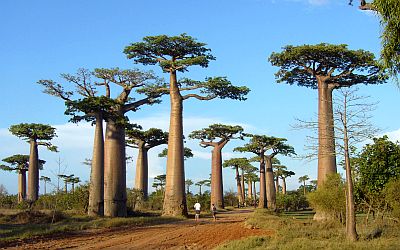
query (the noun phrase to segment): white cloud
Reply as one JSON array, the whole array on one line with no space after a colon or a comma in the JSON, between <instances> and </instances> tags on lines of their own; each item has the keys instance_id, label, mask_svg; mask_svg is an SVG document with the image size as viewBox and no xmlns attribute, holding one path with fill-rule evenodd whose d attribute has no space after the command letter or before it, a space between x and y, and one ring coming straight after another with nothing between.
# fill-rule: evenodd
<instances>
[{"instance_id":1,"label":"white cloud","mask_svg":"<svg viewBox=\"0 0 400 250\"><path fill-rule=\"evenodd\" d=\"M397 130L384 133L384 135L387 135L391 141L396 142L396 141L400 141L400 128L398 129Z\"/></svg>"}]
</instances>

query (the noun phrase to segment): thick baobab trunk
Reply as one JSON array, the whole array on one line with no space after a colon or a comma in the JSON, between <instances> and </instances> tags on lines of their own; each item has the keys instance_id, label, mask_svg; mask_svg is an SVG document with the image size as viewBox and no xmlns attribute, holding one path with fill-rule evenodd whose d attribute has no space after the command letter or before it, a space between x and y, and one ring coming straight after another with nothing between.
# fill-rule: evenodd
<instances>
[{"instance_id":1,"label":"thick baobab trunk","mask_svg":"<svg viewBox=\"0 0 400 250\"><path fill-rule=\"evenodd\" d=\"M244 170L242 167L241 172L241 183L242 193L241 191L242 199L243 203L245 203L245 185L244 174Z\"/></svg>"},{"instance_id":2,"label":"thick baobab trunk","mask_svg":"<svg viewBox=\"0 0 400 250\"><path fill-rule=\"evenodd\" d=\"M237 190L237 195L239 203L239 205L240 207L243 203L242 189L240 177L239 172L239 170L237 166L235 166L236 173L236 177L234 178L236 178Z\"/></svg>"},{"instance_id":3,"label":"thick baobab trunk","mask_svg":"<svg viewBox=\"0 0 400 250\"><path fill-rule=\"evenodd\" d=\"M26 170L19 170L18 173L18 203L20 203L24 201L26 197Z\"/></svg>"},{"instance_id":4,"label":"thick baobab trunk","mask_svg":"<svg viewBox=\"0 0 400 250\"><path fill-rule=\"evenodd\" d=\"M28 178L28 197L27 197L30 202L34 202L38 199L39 181L39 171L38 158L39 160L38 151L38 145L36 139L31 139L30 142L30 155L29 159Z\"/></svg>"},{"instance_id":5,"label":"thick baobab trunk","mask_svg":"<svg viewBox=\"0 0 400 250\"><path fill-rule=\"evenodd\" d=\"M250 178L248 180L248 185L247 183L248 187L248 195L247 195L249 200L252 200L253 199L252 188L253 190L252 186L252 182Z\"/></svg>"},{"instance_id":6,"label":"thick baobab trunk","mask_svg":"<svg viewBox=\"0 0 400 250\"><path fill-rule=\"evenodd\" d=\"M64 181L64 192L66 195L68 191L67 188L68 182L66 181Z\"/></svg>"},{"instance_id":7,"label":"thick baobab trunk","mask_svg":"<svg viewBox=\"0 0 400 250\"><path fill-rule=\"evenodd\" d=\"M254 206L256 206L257 196L256 186L256 182L254 180L253 185L254 199Z\"/></svg>"},{"instance_id":8,"label":"thick baobab trunk","mask_svg":"<svg viewBox=\"0 0 400 250\"><path fill-rule=\"evenodd\" d=\"M93 152L91 167L91 171L89 191L89 195L88 216L100 216L104 215L104 148L103 125L103 119L99 114L96 118L96 122L94 139Z\"/></svg>"},{"instance_id":9,"label":"thick baobab trunk","mask_svg":"<svg viewBox=\"0 0 400 250\"><path fill-rule=\"evenodd\" d=\"M176 71L172 71L170 75L170 104L171 106L169 134L168 141L168 152L167 159L166 180L163 209L163 215L168 216L187 216L187 210L185 190L184 154L183 133L183 99L178 88L176 78Z\"/></svg>"},{"instance_id":10,"label":"thick baobab trunk","mask_svg":"<svg viewBox=\"0 0 400 250\"><path fill-rule=\"evenodd\" d=\"M260 189L259 202L258 207L261 208L267 208L267 204L266 189L266 185L265 168L265 164L264 153L260 154L260 183Z\"/></svg>"},{"instance_id":11,"label":"thick baobab trunk","mask_svg":"<svg viewBox=\"0 0 400 250\"><path fill-rule=\"evenodd\" d=\"M125 141L125 130L123 126L119 126L112 121L108 121L107 124L105 140L105 157L104 166L105 170L104 187L104 215L110 217L125 217L127 213L126 203L127 199L126 190L126 164Z\"/></svg>"},{"instance_id":12,"label":"thick baobab trunk","mask_svg":"<svg viewBox=\"0 0 400 250\"><path fill-rule=\"evenodd\" d=\"M266 188L267 204L267 208L275 210L276 208L276 193L275 189L273 172L272 163L272 158L270 157L265 157L266 175Z\"/></svg>"},{"instance_id":13,"label":"thick baobab trunk","mask_svg":"<svg viewBox=\"0 0 400 250\"><path fill-rule=\"evenodd\" d=\"M202 194L202 190L201 189L202 185L199 185L199 193L200 197Z\"/></svg>"},{"instance_id":14,"label":"thick baobab trunk","mask_svg":"<svg viewBox=\"0 0 400 250\"><path fill-rule=\"evenodd\" d=\"M286 192L286 178L283 177L282 180L282 194L284 194L285 196Z\"/></svg>"},{"instance_id":15,"label":"thick baobab trunk","mask_svg":"<svg viewBox=\"0 0 400 250\"><path fill-rule=\"evenodd\" d=\"M141 191L143 195L143 199L147 201L148 195L148 149L144 147L146 146L144 142L140 142L138 146L138 155L136 165L135 187L135 188Z\"/></svg>"},{"instance_id":16,"label":"thick baobab trunk","mask_svg":"<svg viewBox=\"0 0 400 250\"><path fill-rule=\"evenodd\" d=\"M222 165L222 150L223 146L227 143L222 143L221 145L217 145L213 147L212 154L211 179L211 204L214 204L217 208L218 209L224 209L223 190Z\"/></svg>"},{"instance_id":17,"label":"thick baobab trunk","mask_svg":"<svg viewBox=\"0 0 400 250\"><path fill-rule=\"evenodd\" d=\"M273 179L275 179L275 187L276 193L279 193L279 177L277 176Z\"/></svg>"},{"instance_id":18,"label":"thick baobab trunk","mask_svg":"<svg viewBox=\"0 0 400 250\"><path fill-rule=\"evenodd\" d=\"M336 161L335 149L334 130L333 109L332 104L332 94L333 88L331 87L321 79L318 79L318 142L319 146L318 151L318 187L323 186L322 185L325 180L327 175L337 172Z\"/></svg>"}]
</instances>

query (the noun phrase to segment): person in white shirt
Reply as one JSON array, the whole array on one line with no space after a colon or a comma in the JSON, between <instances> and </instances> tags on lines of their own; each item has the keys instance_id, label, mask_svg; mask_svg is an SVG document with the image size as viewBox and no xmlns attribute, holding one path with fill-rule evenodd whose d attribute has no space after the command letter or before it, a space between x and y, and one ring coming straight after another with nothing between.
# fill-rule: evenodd
<instances>
[{"instance_id":1,"label":"person in white shirt","mask_svg":"<svg viewBox=\"0 0 400 250\"><path fill-rule=\"evenodd\" d=\"M195 212L195 220L198 221L200 213L201 207L200 203L198 202L196 202L194 206L196 214Z\"/></svg>"}]
</instances>

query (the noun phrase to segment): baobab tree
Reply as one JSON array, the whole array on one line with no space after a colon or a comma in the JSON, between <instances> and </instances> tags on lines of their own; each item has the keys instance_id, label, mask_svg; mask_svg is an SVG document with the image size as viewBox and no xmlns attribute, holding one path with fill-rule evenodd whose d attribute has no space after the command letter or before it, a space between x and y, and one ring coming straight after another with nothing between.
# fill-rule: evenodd
<instances>
[{"instance_id":1,"label":"baobab tree","mask_svg":"<svg viewBox=\"0 0 400 250\"><path fill-rule=\"evenodd\" d=\"M235 175L237 190L238 194L237 194L240 206L241 205L243 205L244 201L244 196L242 186L242 184L239 172L239 168L244 168L251 165L248 159L246 158L230 158L232 159L225 160L223 164L223 167L230 167L234 169L236 174Z\"/></svg>"},{"instance_id":2,"label":"baobab tree","mask_svg":"<svg viewBox=\"0 0 400 250\"><path fill-rule=\"evenodd\" d=\"M30 145L29 165L28 170L28 187L27 200L31 203L35 202L38 198L39 190L39 174L40 164L38 150L38 146L45 146L49 151L57 152L57 147L48 142L53 139L56 135L55 129L49 125L32 123L31 124L25 123L20 123L22 124L12 125L8 130L14 135L27 141Z\"/></svg>"},{"instance_id":3,"label":"baobab tree","mask_svg":"<svg viewBox=\"0 0 400 250\"><path fill-rule=\"evenodd\" d=\"M240 126L235 126L220 124L211 124L208 128L204 128L200 130L192 131L188 138L201 140L199 145L204 148L208 147L212 147L211 176L211 204L215 204L216 208L224 208L223 191L222 163L222 149L230 140L235 139L243 139L243 134L242 136L243 128Z\"/></svg>"},{"instance_id":4,"label":"baobab tree","mask_svg":"<svg viewBox=\"0 0 400 250\"><path fill-rule=\"evenodd\" d=\"M63 178L64 184L64 193L67 194L68 192L68 182L69 184L74 177L74 174L68 175L61 174L57 176L60 177L62 180Z\"/></svg>"},{"instance_id":5,"label":"baobab tree","mask_svg":"<svg viewBox=\"0 0 400 250\"><path fill-rule=\"evenodd\" d=\"M166 175L164 174L160 175L159 175L155 177L154 178L153 187L155 187L157 189L159 186L163 193L164 192L166 177Z\"/></svg>"},{"instance_id":6,"label":"baobab tree","mask_svg":"<svg viewBox=\"0 0 400 250\"><path fill-rule=\"evenodd\" d=\"M258 178L255 172L259 169L251 165L252 166L247 169L246 168L245 179L246 180L247 180L248 189L247 196L249 200L253 200L253 184Z\"/></svg>"},{"instance_id":7,"label":"baobab tree","mask_svg":"<svg viewBox=\"0 0 400 250\"><path fill-rule=\"evenodd\" d=\"M260 190L259 207L263 208L276 209L276 192L274 183L273 168L272 166L274 157L279 154L286 156L290 156L295 154L294 148L285 143L287 140L283 138L279 138L271 136L259 135L252 135L250 142L246 144L242 147L238 147L234 149L234 151L245 152L250 152L254 153L259 157L260 161ZM268 155L267 152L271 152Z\"/></svg>"},{"instance_id":8,"label":"baobab tree","mask_svg":"<svg viewBox=\"0 0 400 250\"><path fill-rule=\"evenodd\" d=\"M195 183L196 186L199 186L199 194L201 197L202 193L202 186L209 186L211 185L211 181L207 179L208 180L202 180Z\"/></svg>"},{"instance_id":9,"label":"baobab tree","mask_svg":"<svg viewBox=\"0 0 400 250\"><path fill-rule=\"evenodd\" d=\"M173 215L171 216L187 215L187 208L184 187L185 176L184 171L184 161L183 157L184 153L183 136L183 101L191 98L195 98L199 100L210 100L216 98L227 98L241 100L245 100L245 96L250 90L246 87L237 87L232 85L231 82L224 77L218 77L208 78L204 81L195 81L188 79L177 80L177 72L186 72L190 66L196 66L207 67L211 59L215 60L204 43L198 42L192 37L182 33L180 36L169 36L165 35L144 37L142 42L133 43L126 47L124 51L129 59L134 59L135 63L140 63L146 65L154 65L158 64L164 72L169 73L170 79L169 85L159 90L169 91L171 108L170 119L169 136L168 141L167 174L165 196L163 210L163 215ZM192 91L184 95L181 94L186 91Z\"/></svg>"},{"instance_id":10,"label":"baobab tree","mask_svg":"<svg viewBox=\"0 0 400 250\"><path fill-rule=\"evenodd\" d=\"M299 177L299 183L302 183L303 185L303 194L306 195L306 181L310 179L308 175L306 175Z\"/></svg>"},{"instance_id":11,"label":"baobab tree","mask_svg":"<svg viewBox=\"0 0 400 250\"><path fill-rule=\"evenodd\" d=\"M40 180L43 181L44 185L44 195L45 195L47 194L46 189L47 183L50 182L51 182L51 178L46 176L42 176L41 175Z\"/></svg>"},{"instance_id":12,"label":"baobab tree","mask_svg":"<svg viewBox=\"0 0 400 250\"><path fill-rule=\"evenodd\" d=\"M187 194L189 194L190 190L190 186L194 184L194 183L191 179L187 179L185 182L185 183L187 190Z\"/></svg>"},{"instance_id":13,"label":"baobab tree","mask_svg":"<svg viewBox=\"0 0 400 250\"><path fill-rule=\"evenodd\" d=\"M290 177L296 174L295 173L295 172L288 170L283 170L281 176L280 176L282 180L282 193L285 194L286 194L287 189L286 182L286 178Z\"/></svg>"},{"instance_id":14,"label":"baobab tree","mask_svg":"<svg viewBox=\"0 0 400 250\"><path fill-rule=\"evenodd\" d=\"M8 163L9 165L10 166L0 164L0 169L6 171L14 171L19 174L18 175L18 203L20 203L24 200L26 199L26 172L28 171L29 167L29 155L22 155L18 154L3 159L2 161ZM42 170L45 163L45 161L43 160L39 160L39 169Z\"/></svg>"},{"instance_id":15,"label":"baobab tree","mask_svg":"<svg viewBox=\"0 0 400 250\"><path fill-rule=\"evenodd\" d=\"M92 159L90 162L91 169L89 191L89 195L88 216L104 215L104 150L103 121L107 121L112 114L109 112L115 104L113 100L106 96L102 95L99 96L96 83L92 81L93 72L86 69L80 68L75 75L67 74L61 74L62 84L53 80L40 80L36 82L45 88L42 92L59 98L66 102L66 109L65 114L72 116L70 121L76 123L83 121L90 122L95 125L95 129ZM79 100L77 95L84 98Z\"/></svg>"},{"instance_id":16,"label":"baobab tree","mask_svg":"<svg viewBox=\"0 0 400 250\"><path fill-rule=\"evenodd\" d=\"M75 184L80 183L78 182L82 182L81 181L79 177L72 177L71 179L70 177L69 183L71 183L72 194L73 192L74 194L75 188Z\"/></svg>"},{"instance_id":17,"label":"baobab tree","mask_svg":"<svg viewBox=\"0 0 400 250\"><path fill-rule=\"evenodd\" d=\"M284 47L282 53L272 53L269 59L273 66L281 67L275 75L278 82L284 82L290 84L294 84L318 90L318 187L322 184L328 175L337 171L334 133L334 125L332 101L332 93L334 89L351 86L357 84L379 84L385 82L386 78L382 74L381 69L373 53L362 50L349 50L345 44L335 45L323 43L315 45L307 45L295 46L289 45Z\"/></svg>"},{"instance_id":18,"label":"baobab tree","mask_svg":"<svg viewBox=\"0 0 400 250\"><path fill-rule=\"evenodd\" d=\"M126 129L127 145L138 149L138 155L136 165L135 185L135 189L140 190L143 194L143 199L147 201L148 195L148 152L150 149L163 144L167 144L168 140L168 133L156 128L151 128L145 131L137 129Z\"/></svg>"}]
</instances>

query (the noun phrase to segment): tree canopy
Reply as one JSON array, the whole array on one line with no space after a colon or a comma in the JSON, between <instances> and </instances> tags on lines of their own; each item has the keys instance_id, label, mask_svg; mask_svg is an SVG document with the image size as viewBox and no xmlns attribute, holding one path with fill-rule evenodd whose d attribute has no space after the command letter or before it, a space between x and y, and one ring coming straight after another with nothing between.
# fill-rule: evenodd
<instances>
[{"instance_id":1,"label":"tree canopy","mask_svg":"<svg viewBox=\"0 0 400 250\"><path fill-rule=\"evenodd\" d=\"M7 163L14 167L12 167L3 165L0 166L0 169L8 171L14 171L14 170L18 171L23 170L27 171L29 166L29 155L25 155L18 154L2 159L2 161ZM43 165L47 162L44 160L39 159L39 169L41 170L43 169Z\"/></svg>"},{"instance_id":2,"label":"tree canopy","mask_svg":"<svg viewBox=\"0 0 400 250\"><path fill-rule=\"evenodd\" d=\"M130 144L137 146L141 143L144 143L144 147L148 149L164 144L168 143L168 132L164 132L160 129L155 128L151 128L145 131L137 129L130 129L126 130L126 135L128 138L127 143Z\"/></svg>"},{"instance_id":3,"label":"tree canopy","mask_svg":"<svg viewBox=\"0 0 400 250\"><path fill-rule=\"evenodd\" d=\"M272 151L271 155L274 156L278 154L286 155L287 156L295 154L294 147L290 146L285 143L287 140L283 138L279 138L271 136L261 135L252 135L252 136L249 143L245 144L244 146L235 148L234 151L241 152L251 152L255 154L259 155L263 152L270 150Z\"/></svg>"},{"instance_id":4,"label":"tree canopy","mask_svg":"<svg viewBox=\"0 0 400 250\"><path fill-rule=\"evenodd\" d=\"M32 124L24 123L20 123L22 124L13 125L9 128L10 132L14 135L18 137L22 138L28 141L31 139L42 140L50 140L57 136L56 135L55 128L51 127L50 125L31 123Z\"/></svg>"},{"instance_id":5,"label":"tree canopy","mask_svg":"<svg viewBox=\"0 0 400 250\"><path fill-rule=\"evenodd\" d=\"M376 61L373 53L363 50L349 50L345 44L335 45L325 43L321 43L316 45L306 45L296 46L288 45L284 47L282 53L272 53L269 59L273 66L277 66L281 68L275 75L278 82L285 82L291 85L295 84L315 89L319 88L318 87L316 76L323 76L327 77L326 82L337 85L336 87L350 86L356 84L376 84L383 83L386 79L382 72L378 62Z\"/></svg>"},{"instance_id":6,"label":"tree canopy","mask_svg":"<svg viewBox=\"0 0 400 250\"><path fill-rule=\"evenodd\" d=\"M242 133L244 129L240 126L235 126L219 124L213 124L208 127L209 128L204 128L200 130L196 130L191 132L191 133L188 138L195 139L200 139L201 141L201 145L206 146L210 146L203 140L207 140L211 143L218 138L222 140L226 140L235 139L237 138L242 139L243 137ZM238 134L238 136L234 135Z\"/></svg>"}]
</instances>

